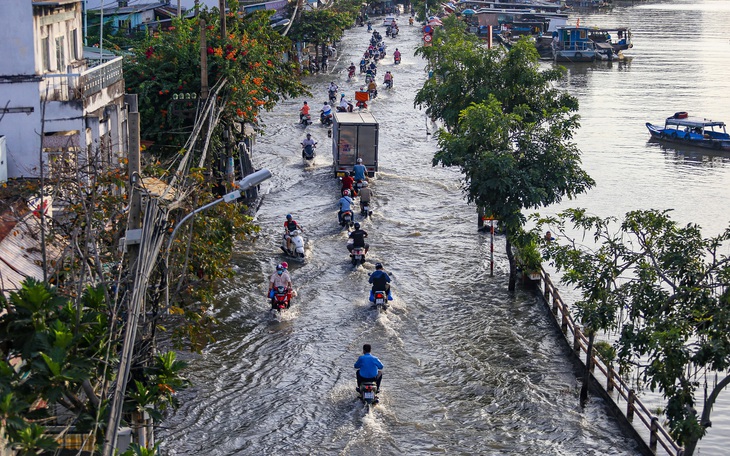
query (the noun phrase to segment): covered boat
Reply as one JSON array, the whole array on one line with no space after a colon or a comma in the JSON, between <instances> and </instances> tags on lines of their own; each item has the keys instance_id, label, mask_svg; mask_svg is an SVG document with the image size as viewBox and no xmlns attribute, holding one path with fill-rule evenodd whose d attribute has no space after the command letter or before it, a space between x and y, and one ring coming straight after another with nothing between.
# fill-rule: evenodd
<instances>
[{"instance_id":1,"label":"covered boat","mask_svg":"<svg viewBox=\"0 0 730 456\"><path fill-rule=\"evenodd\" d=\"M556 62L592 62L596 60L597 54L595 43L589 38L590 28L577 26L566 26L560 27L553 33L552 46L553 57Z\"/></svg>"},{"instance_id":2,"label":"covered boat","mask_svg":"<svg viewBox=\"0 0 730 456\"><path fill-rule=\"evenodd\" d=\"M662 141L718 150L730 150L730 136L726 131L726 124L721 121L715 121L699 117L690 117L687 112L678 112L666 119L664 127L657 126L647 122L646 125L652 137Z\"/></svg>"}]
</instances>

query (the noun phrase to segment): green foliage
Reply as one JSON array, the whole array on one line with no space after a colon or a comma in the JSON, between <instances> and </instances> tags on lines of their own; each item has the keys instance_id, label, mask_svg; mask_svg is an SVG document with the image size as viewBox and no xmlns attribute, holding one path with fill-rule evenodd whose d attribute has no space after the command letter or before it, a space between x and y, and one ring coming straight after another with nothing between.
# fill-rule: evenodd
<instances>
[{"instance_id":1,"label":"green foliage","mask_svg":"<svg viewBox=\"0 0 730 456\"><path fill-rule=\"evenodd\" d=\"M605 341L596 341L593 346L598 355L606 364L610 364L615 360L616 356L616 349L609 343Z\"/></svg>"},{"instance_id":2,"label":"green foliage","mask_svg":"<svg viewBox=\"0 0 730 456\"><path fill-rule=\"evenodd\" d=\"M541 268L543 259L538 247L537 236L530 232L521 231L515 237L514 245L516 249L516 259L518 267L525 272L538 272Z\"/></svg>"},{"instance_id":3,"label":"green foliage","mask_svg":"<svg viewBox=\"0 0 730 456\"><path fill-rule=\"evenodd\" d=\"M289 34L294 41L310 42L318 46L323 43L339 40L342 36L346 27L352 25L355 16L353 12L339 12L333 9L316 9L314 10L304 11L297 22L292 26Z\"/></svg>"},{"instance_id":4,"label":"green foliage","mask_svg":"<svg viewBox=\"0 0 730 456\"><path fill-rule=\"evenodd\" d=\"M566 196L570 198L589 189L595 182L580 168L580 152L572 141L574 130L578 128L577 99L555 88L555 83L564 75L561 69L541 71L538 64L538 55L533 45L525 40L519 42L507 53L499 48L487 49L477 44L476 39L464 33L464 25L454 18L446 18L443 28L435 33L432 46L420 48L417 52L428 60L428 68L434 74L417 94L415 104L425 106L428 114L443 121L446 128L438 133L439 150L433 158L433 165L459 166L464 176L464 189L467 199L501 221L506 231L507 250L510 261L510 289L514 289L516 267L511 250L511 243L525 222L522 209L533 209L559 202Z\"/></svg>"},{"instance_id":5,"label":"green foliage","mask_svg":"<svg viewBox=\"0 0 730 456\"><path fill-rule=\"evenodd\" d=\"M593 243L587 246L570 239L565 246L552 241L544 247L559 269L564 271L563 281L575 286L581 291L583 299L576 303L577 312L592 331L619 328L617 360L625 367L632 366L638 369L643 381L652 391L659 390L667 400L666 412L672 436L681 444L687 444L687 454L691 454L697 442L705 433L714 400L726 383L726 379L716 385L703 404L702 418L698 418L696 393L703 381L702 376L709 372L726 372L730 366L730 295L730 258L722 253L730 238L730 228L715 237L703 238L699 226L692 224L681 227L670 218L667 211L646 210L629 212L618 229L613 218L602 219L588 215L581 208L562 212L559 217L540 221L558 227L561 239L569 239L565 225L591 234Z\"/></svg>"},{"instance_id":6,"label":"green foliage","mask_svg":"<svg viewBox=\"0 0 730 456\"><path fill-rule=\"evenodd\" d=\"M141 447L137 444L133 443L128 450L124 452L121 456L154 456L158 454L158 450L159 444L156 444L153 448L149 449L145 448L146 447Z\"/></svg>"},{"instance_id":7,"label":"green foliage","mask_svg":"<svg viewBox=\"0 0 730 456\"><path fill-rule=\"evenodd\" d=\"M261 110L269 110L282 98L299 95L307 91L298 78L298 67L293 63L284 61L281 55L290 49L292 43L269 26L270 11L256 12L241 19L231 13L226 18L227 36L221 37L217 8L210 11L204 9L200 16L207 24L205 28L209 86L224 78L229 82L221 98L224 103L223 122L246 121L259 126ZM174 93L201 93L200 34L200 22L195 19L175 19L170 30L150 35L136 45L133 58L125 59L125 80L127 91L140 94L139 106L143 138L159 142L156 149L175 154L187 138L193 125L193 117L181 115L185 110L195 113L196 100L174 100Z\"/></svg>"}]
</instances>

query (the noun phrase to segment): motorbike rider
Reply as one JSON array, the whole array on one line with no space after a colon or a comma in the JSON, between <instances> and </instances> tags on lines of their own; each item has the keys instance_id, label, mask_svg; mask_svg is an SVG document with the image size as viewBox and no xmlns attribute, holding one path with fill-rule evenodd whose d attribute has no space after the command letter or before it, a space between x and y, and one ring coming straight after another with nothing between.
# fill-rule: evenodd
<instances>
[{"instance_id":1,"label":"motorbike rider","mask_svg":"<svg viewBox=\"0 0 730 456\"><path fill-rule=\"evenodd\" d=\"M323 107L321 111L321 115L322 119L323 120L328 117L332 117L332 109L328 102L324 102Z\"/></svg>"},{"instance_id":2,"label":"motorbike rider","mask_svg":"<svg viewBox=\"0 0 730 456\"><path fill-rule=\"evenodd\" d=\"M365 72L368 62L366 58L364 57L363 57L360 62L360 71L361 73ZM367 53L366 54L367 56Z\"/></svg>"},{"instance_id":3,"label":"motorbike rider","mask_svg":"<svg viewBox=\"0 0 730 456\"><path fill-rule=\"evenodd\" d=\"M369 21L367 23L367 30L369 33L372 29L372 23L373 22Z\"/></svg>"},{"instance_id":4,"label":"motorbike rider","mask_svg":"<svg viewBox=\"0 0 730 456\"><path fill-rule=\"evenodd\" d=\"M341 191L344 196L344 194L345 190L349 192L349 194L353 194L353 188L354 180L352 176L348 173L344 173L346 174L341 178Z\"/></svg>"},{"instance_id":5,"label":"motorbike rider","mask_svg":"<svg viewBox=\"0 0 730 456\"><path fill-rule=\"evenodd\" d=\"M386 291L387 295L387 299L390 301L393 299L390 290L390 284L391 280L389 276L383 269L383 264L378 262L375 266L376 270L370 274L369 282L373 285L371 289L370 294L369 300L374 303L374 291Z\"/></svg>"},{"instance_id":6,"label":"motorbike rider","mask_svg":"<svg viewBox=\"0 0 730 456\"><path fill-rule=\"evenodd\" d=\"M369 244L365 243L365 238L368 237L368 233L366 231L362 230L359 222L355 222L354 225L355 230L349 233L349 238L353 239L353 243L347 245L347 249L351 254L353 249L357 247L364 248L366 255L369 249Z\"/></svg>"},{"instance_id":7,"label":"motorbike rider","mask_svg":"<svg viewBox=\"0 0 730 456\"><path fill-rule=\"evenodd\" d=\"M414 22L414 18L412 17L413 16L409 17L409 25L412 26Z\"/></svg>"},{"instance_id":8,"label":"motorbike rider","mask_svg":"<svg viewBox=\"0 0 730 456\"><path fill-rule=\"evenodd\" d=\"M392 88L393 82L393 77L390 71L387 71L385 75L384 76L384 83L388 88Z\"/></svg>"},{"instance_id":9,"label":"motorbike rider","mask_svg":"<svg viewBox=\"0 0 730 456\"><path fill-rule=\"evenodd\" d=\"M287 245L287 250L291 252L291 241L290 232L295 230L299 230L303 232L303 228L294 220L291 214L286 214L286 220L284 223L285 232L284 235ZM303 145L304 143L306 140L302 141ZM308 140L310 136L308 133Z\"/></svg>"},{"instance_id":10,"label":"motorbike rider","mask_svg":"<svg viewBox=\"0 0 730 456\"><path fill-rule=\"evenodd\" d=\"M351 211L351 207L354 201L350 197L350 190L344 190L342 198L338 202L339 207L338 218L339 222L342 223L342 215L344 212Z\"/></svg>"},{"instance_id":11,"label":"motorbike rider","mask_svg":"<svg viewBox=\"0 0 730 456\"><path fill-rule=\"evenodd\" d=\"M354 180L358 181L362 181L366 180L366 176L367 168L362 164L363 162L362 158L358 158L356 164L353 166Z\"/></svg>"},{"instance_id":12,"label":"motorbike rider","mask_svg":"<svg viewBox=\"0 0 730 456\"><path fill-rule=\"evenodd\" d=\"M285 269L281 264L276 266L276 271L271 276L269 280L269 290L268 295L271 300L272 308L275 306L276 302L274 297L276 289L280 286L285 287L290 294L293 287L289 273Z\"/></svg>"},{"instance_id":13,"label":"motorbike rider","mask_svg":"<svg viewBox=\"0 0 730 456\"><path fill-rule=\"evenodd\" d=\"M370 97L371 99L376 97L377 95L377 85L375 81L373 80L372 79L368 85L368 92L370 93Z\"/></svg>"},{"instance_id":14,"label":"motorbike rider","mask_svg":"<svg viewBox=\"0 0 730 456\"><path fill-rule=\"evenodd\" d=\"M329 86L328 91L330 99L335 98L338 91L339 90L337 85L332 80Z\"/></svg>"},{"instance_id":15,"label":"motorbike rider","mask_svg":"<svg viewBox=\"0 0 730 456\"><path fill-rule=\"evenodd\" d=\"M306 138L301 142L302 148L303 146L302 154L303 158L305 155L305 151L307 147L308 146L312 146L312 152L315 146L316 146L317 142L313 140L310 133L307 133Z\"/></svg>"},{"instance_id":16,"label":"motorbike rider","mask_svg":"<svg viewBox=\"0 0 730 456\"><path fill-rule=\"evenodd\" d=\"M368 68L372 70L374 76L377 72L377 64L376 66L375 62L371 62Z\"/></svg>"},{"instance_id":17,"label":"motorbike rider","mask_svg":"<svg viewBox=\"0 0 730 456\"><path fill-rule=\"evenodd\" d=\"M355 363L354 367L359 370L356 371L357 386L356 390L360 393L360 385L365 382L371 381L375 381L378 391L380 390L380 386L382 379L382 373L381 371L384 367L381 361L376 357L371 354L371 344L363 344L363 355L361 355Z\"/></svg>"},{"instance_id":18,"label":"motorbike rider","mask_svg":"<svg viewBox=\"0 0 730 456\"><path fill-rule=\"evenodd\" d=\"M304 101L302 106L300 110L300 122L301 122L305 119L303 118L308 118L310 115L310 108L307 102L308 101Z\"/></svg>"},{"instance_id":19,"label":"motorbike rider","mask_svg":"<svg viewBox=\"0 0 730 456\"><path fill-rule=\"evenodd\" d=\"M369 187L368 181L363 181L359 193L361 212L364 206L369 204L373 195L372 191Z\"/></svg>"},{"instance_id":20,"label":"motorbike rider","mask_svg":"<svg viewBox=\"0 0 730 456\"><path fill-rule=\"evenodd\" d=\"M396 61L400 61L401 59L401 54L397 47L393 54L395 62Z\"/></svg>"},{"instance_id":21,"label":"motorbike rider","mask_svg":"<svg viewBox=\"0 0 730 456\"><path fill-rule=\"evenodd\" d=\"M352 106L351 102L347 101L343 92L341 96L340 102L338 107L338 111L341 112L351 112L352 110L351 106Z\"/></svg>"},{"instance_id":22,"label":"motorbike rider","mask_svg":"<svg viewBox=\"0 0 730 456\"><path fill-rule=\"evenodd\" d=\"M348 78L351 78L355 76L356 69L357 69L353 61L351 64L349 68L348 66Z\"/></svg>"}]
</instances>

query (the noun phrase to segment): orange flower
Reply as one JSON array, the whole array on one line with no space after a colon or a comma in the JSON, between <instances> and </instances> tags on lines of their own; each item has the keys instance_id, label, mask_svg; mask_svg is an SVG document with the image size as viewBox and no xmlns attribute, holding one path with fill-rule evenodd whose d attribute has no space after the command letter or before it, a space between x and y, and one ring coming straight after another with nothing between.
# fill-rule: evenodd
<instances>
[{"instance_id":1,"label":"orange flower","mask_svg":"<svg viewBox=\"0 0 730 456\"><path fill-rule=\"evenodd\" d=\"M258 92L254 89L250 90L248 93L249 95L253 95L257 93Z\"/></svg>"},{"instance_id":2,"label":"orange flower","mask_svg":"<svg viewBox=\"0 0 730 456\"><path fill-rule=\"evenodd\" d=\"M235 60L235 53L233 52L229 52L226 56L225 58L228 60Z\"/></svg>"},{"instance_id":3,"label":"orange flower","mask_svg":"<svg viewBox=\"0 0 730 456\"><path fill-rule=\"evenodd\" d=\"M263 78L258 77L254 77L253 80L254 84L259 85L261 85L263 82Z\"/></svg>"},{"instance_id":4,"label":"orange flower","mask_svg":"<svg viewBox=\"0 0 730 456\"><path fill-rule=\"evenodd\" d=\"M223 55L223 51L221 47L216 47L214 50L214 55L216 55L218 57L222 57Z\"/></svg>"},{"instance_id":5,"label":"orange flower","mask_svg":"<svg viewBox=\"0 0 730 456\"><path fill-rule=\"evenodd\" d=\"M240 108L236 110L236 112L237 116L241 117L245 114L244 113Z\"/></svg>"},{"instance_id":6,"label":"orange flower","mask_svg":"<svg viewBox=\"0 0 730 456\"><path fill-rule=\"evenodd\" d=\"M261 65L261 63L259 62L255 62L254 64L254 68L259 68Z\"/></svg>"},{"instance_id":7,"label":"orange flower","mask_svg":"<svg viewBox=\"0 0 730 456\"><path fill-rule=\"evenodd\" d=\"M255 102L257 106L261 106L265 104L266 103L262 100L258 100Z\"/></svg>"}]
</instances>

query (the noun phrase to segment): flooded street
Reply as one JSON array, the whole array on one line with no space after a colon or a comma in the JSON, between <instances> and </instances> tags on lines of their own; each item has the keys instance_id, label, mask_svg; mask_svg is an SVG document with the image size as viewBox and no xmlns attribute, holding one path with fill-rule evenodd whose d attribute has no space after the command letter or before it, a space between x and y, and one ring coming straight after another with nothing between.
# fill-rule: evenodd
<instances>
[{"instance_id":1,"label":"flooded street","mask_svg":"<svg viewBox=\"0 0 730 456\"><path fill-rule=\"evenodd\" d=\"M503 239L495 243L495 278L489 277L489 238L476 232L476 211L463 201L458 170L430 166L437 147L426 114L413 107L414 95L426 77L423 60L413 55L421 36L403 15L398 39L385 38L389 55L378 69L378 85L387 69L394 73L394 89L381 91L370 109L380 124L379 172L371 187L375 193L373 218L363 222L371 246L365 266L353 270L345 247L347 234L337 226L338 183L332 172L331 141L318 121L306 129L298 125L298 109L306 99L316 115L326 99L326 86L333 80L350 99L365 77L347 83L346 67L360 59L370 36L363 27L346 31L332 73L307 79L314 96L285 101L265 116L266 133L255 146L256 165L274 173L256 221L263 228L257 241L234 258L238 276L222 284L213 312L221 322L215 333L216 341L201 355L186 355L193 388L179 395L182 407L163 422L158 435L165 455L415 455L420 454L635 455L636 443L624 436L597 397L583 410L578 405L579 382L563 346L538 298L527 292L508 293ZM581 205L600 215L618 215L635 208L674 208L682 223L697 222L713 235L727 225L726 195L730 177L727 158L667 149L649 142L645 122L657 123L678 110L726 121L730 119L727 85L730 44L720 25L730 21L730 3L710 2L617 8L609 15L581 16L581 23L630 26L634 31L633 62L573 66L564 87L580 99L582 126L575 139L584 153L584 165L598 185L586 195L543 212ZM284 260L278 246L286 213L303 225L308 260L301 265L287 259L298 296L283 317L271 316L266 297L267 281L276 264ZM368 415L356 399L354 364L366 342L385 365L381 403ZM380 315L368 303L368 275L380 261L393 279L394 302L388 312ZM730 427L722 395L708 437L700 443L700 455L722 454L719 435ZM314 166L303 164L299 144L308 131L319 144ZM397 46L404 56L396 67L391 56Z\"/></svg>"}]
</instances>

